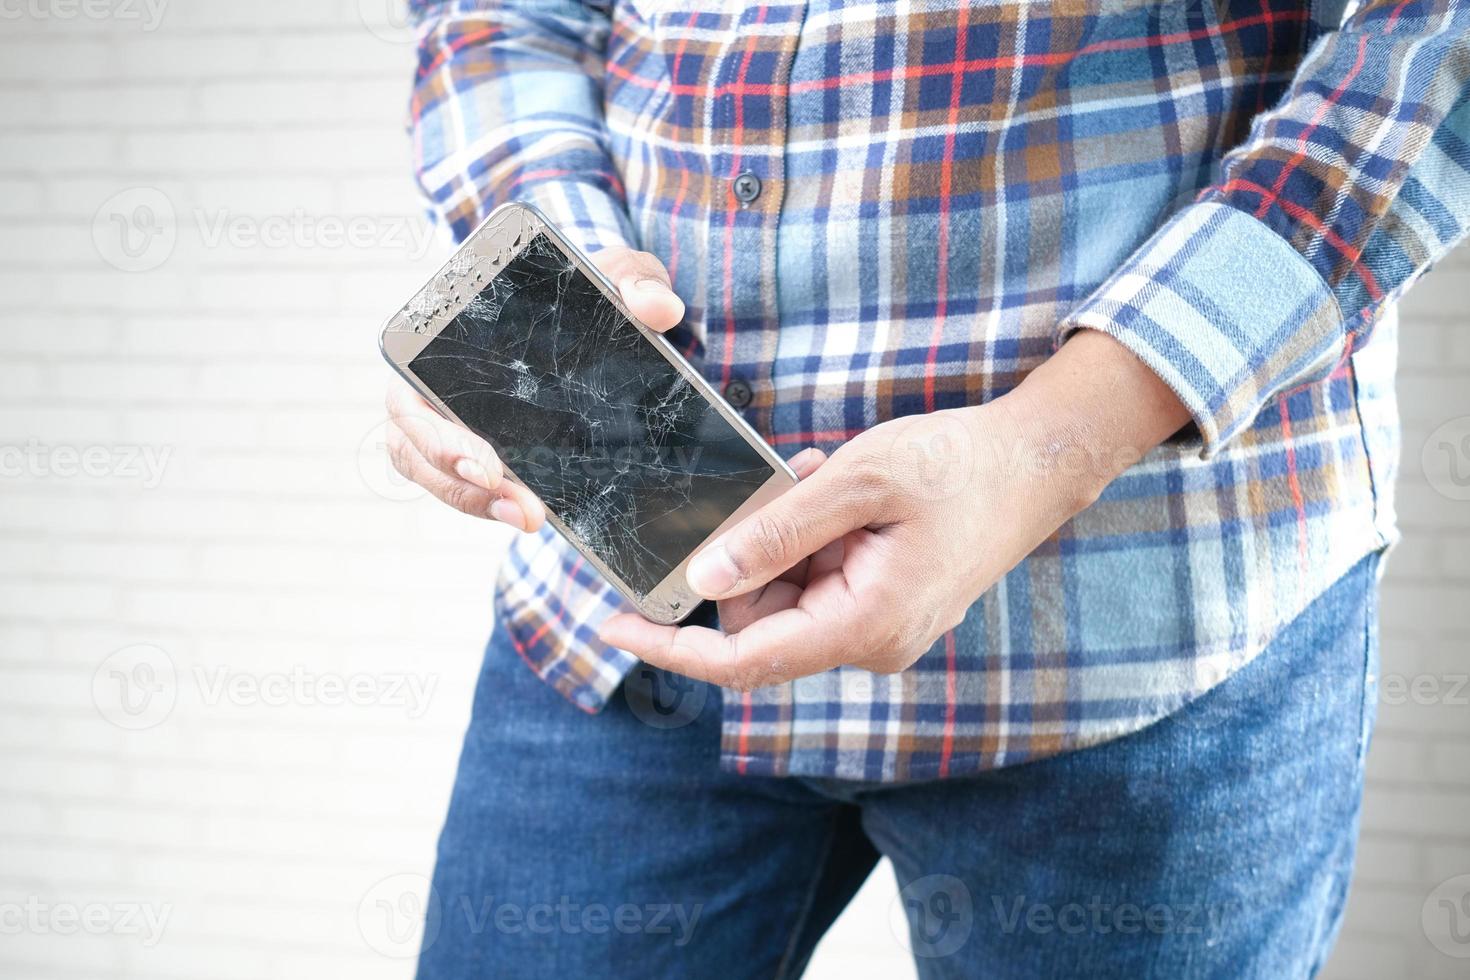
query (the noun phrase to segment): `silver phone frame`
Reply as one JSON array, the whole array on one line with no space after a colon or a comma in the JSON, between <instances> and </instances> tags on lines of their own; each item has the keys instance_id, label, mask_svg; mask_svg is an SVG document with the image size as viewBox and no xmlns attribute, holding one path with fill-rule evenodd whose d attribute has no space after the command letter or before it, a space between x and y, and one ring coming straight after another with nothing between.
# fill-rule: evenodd
<instances>
[{"instance_id":1,"label":"silver phone frame","mask_svg":"<svg viewBox=\"0 0 1470 980\"><path fill-rule=\"evenodd\" d=\"M774 475L734 511L651 591L641 595L619 576L547 507L547 521L645 617L668 626L684 620L701 601L686 582L685 573L690 558L715 538L796 484L797 477L787 464L661 334L648 328L627 310L615 285L534 206L514 201L498 206L484 219L429 281L381 326L378 348L393 369L444 417L464 427L464 422L408 368L412 361L485 286L496 271L515 258L539 234L545 234L600 290L651 344L771 466ZM506 467L506 476L525 487L525 482Z\"/></svg>"}]
</instances>

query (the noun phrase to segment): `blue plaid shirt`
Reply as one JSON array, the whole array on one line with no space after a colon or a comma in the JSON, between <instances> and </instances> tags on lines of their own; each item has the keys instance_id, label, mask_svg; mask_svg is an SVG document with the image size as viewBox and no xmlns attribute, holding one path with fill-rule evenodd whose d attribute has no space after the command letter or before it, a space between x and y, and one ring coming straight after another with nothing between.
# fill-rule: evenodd
<instances>
[{"instance_id":1,"label":"blue plaid shirt","mask_svg":"<svg viewBox=\"0 0 1470 980\"><path fill-rule=\"evenodd\" d=\"M589 250L626 243L661 256L689 313L672 338L779 452L833 447L893 417L979 403L1009 391L1071 332L1086 327L1114 335L1169 383L1194 416L1189 431L1148 455L973 605L964 621L906 672L886 677L846 668L724 699L723 764L742 772L896 781L960 775L1036 759L1136 731L1208 691L1258 654L1278 631L1357 560L1393 542L1395 300L1470 224L1470 7L1468 0L1371 0L1349 10L1343 0L1068 0L799 0L418 1L421 49L412 110L420 181L433 206L461 238L502 200L533 201ZM497 590L498 617L531 668L579 707L597 712L637 661L599 642L593 629L621 600L567 544L547 531L516 542Z\"/></svg>"}]
</instances>

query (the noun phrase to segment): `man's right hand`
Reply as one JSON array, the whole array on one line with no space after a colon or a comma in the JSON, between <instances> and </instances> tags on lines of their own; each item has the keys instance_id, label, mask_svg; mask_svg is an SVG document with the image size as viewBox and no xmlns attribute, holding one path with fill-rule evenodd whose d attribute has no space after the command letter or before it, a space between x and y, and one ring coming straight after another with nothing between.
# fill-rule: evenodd
<instances>
[{"instance_id":1,"label":"man's right hand","mask_svg":"<svg viewBox=\"0 0 1470 980\"><path fill-rule=\"evenodd\" d=\"M404 381L397 380L389 386L386 402L389 416L388 445L391 459L398 472L449 505L472 516L498 520L524 531L535 531L545 522L545 507L531 491L506 477L500 461L489 445L474 433L444 418ZM684 315L684 304L671 289L669 276L662 262L652 254L615 246L595 253L590 259L618 288L623 302L635 317L652 329L663 333L678 324Z\"/></svg>"}]
</instances>

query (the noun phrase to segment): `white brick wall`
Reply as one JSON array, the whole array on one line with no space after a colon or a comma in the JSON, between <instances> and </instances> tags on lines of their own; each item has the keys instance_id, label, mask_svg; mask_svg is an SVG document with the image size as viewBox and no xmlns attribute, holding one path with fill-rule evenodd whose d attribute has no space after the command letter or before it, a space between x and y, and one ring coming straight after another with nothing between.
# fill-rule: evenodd
<instances>
[{"instance_id":1,"label":"white brick wall","mask_svg":"<svg viewBox=\"0 0 1470 980\"><path fill-rule=\"evenodd\" d=\"M0 8L0 463L0 972L37 977L408 977L410 940L387 930L376 899L400 900L428 871L489 615L487 596L505 535L418 498L389 477L378 443L384 370L373 347L376 324L443 250L427 244L409 176L404 112L413 57L382 1L60 1ZM1438 425L1470 413L1470 332L1466 328L1470 262L1462 254L1420 287L1406 311L1403 392L1408 431L1401 509L1408 538L1391 566L1384 612L1385 671L1412 681L1382 715L1365 818L1362 863L1332 977L1463 976L1467 961L1439 953L1425 935L1448 936L1448 914L1429 898L1438 882L1470 871L1470 655L1470 505L1435 491L1422 475L1419 452ZM912 975L886 925L893 884L878 875L821 948L813 976ZM123 255L108 213L160 202L175 215L173 251L150 272L119 271L160 257ZM358 221L368 240L342 246L320 220ZM361 685L350 704L319 684ZM252 238L275 230L289 239L270 245Z\"/></svg>"}]
</instances>

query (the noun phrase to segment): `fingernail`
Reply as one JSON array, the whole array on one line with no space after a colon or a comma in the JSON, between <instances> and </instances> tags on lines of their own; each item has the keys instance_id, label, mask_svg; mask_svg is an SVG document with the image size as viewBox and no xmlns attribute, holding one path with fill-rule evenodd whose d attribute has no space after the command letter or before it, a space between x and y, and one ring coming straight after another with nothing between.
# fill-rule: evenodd
<instances>
[{"instance_id":1,"label":"fingernail","mask_svg":"<svg viewBox=\"0 0 1470 980\"><path fill-rule=\"evenodd\" d=\"M739 580L739 572L725 546L718 543L707 548L692 559L686 571L687 582L695 592L707 598L713 598L723 595L736 586Z\"/></svg>"},{"instance_id":2,"label":"fingernail","mask_svg":"<svg viewBox=\"0 0 1470 980\"><path fill-rule=\"evenodd\" d=\"M468 458L462 458L455 463L455 471L461 479L486 489L492 489L488 472L478 461Z\"/></svg>"},{"instance_id":3,"label":"fingernail","mask_svg":"<svg viewBox=\"0 0 1470 980\"><path fill-rule=\"evenodd\" d=\"M512 501L502 498L498 498L490 504L489 514L494 519L522 530L525 528L525 517L519 506Z\"/></svg>"},{"instance_id":4,"label":"fingernail","mask_svg":"<svg viewBox=\"0 0 1470 980\"><path fill-rule=\"evenodd\" d=\"M818 450L814 447L803 450L791 458L788 465L801 477L806 476L806 471L813 467L818 461Z\"/></svg>"},{"instance_id":5,"label":"fingernail","mask_svg":"<svg viewBox=\"0 0 1470 980\"><path fill-rule=\"evenodd\" d=\"M669 288L665 283L659 280L651 278L641 278L635 283L635 287L640 291L649 292L659 291L660 292L668 292Z\"/></svg>"}]
</instances>

